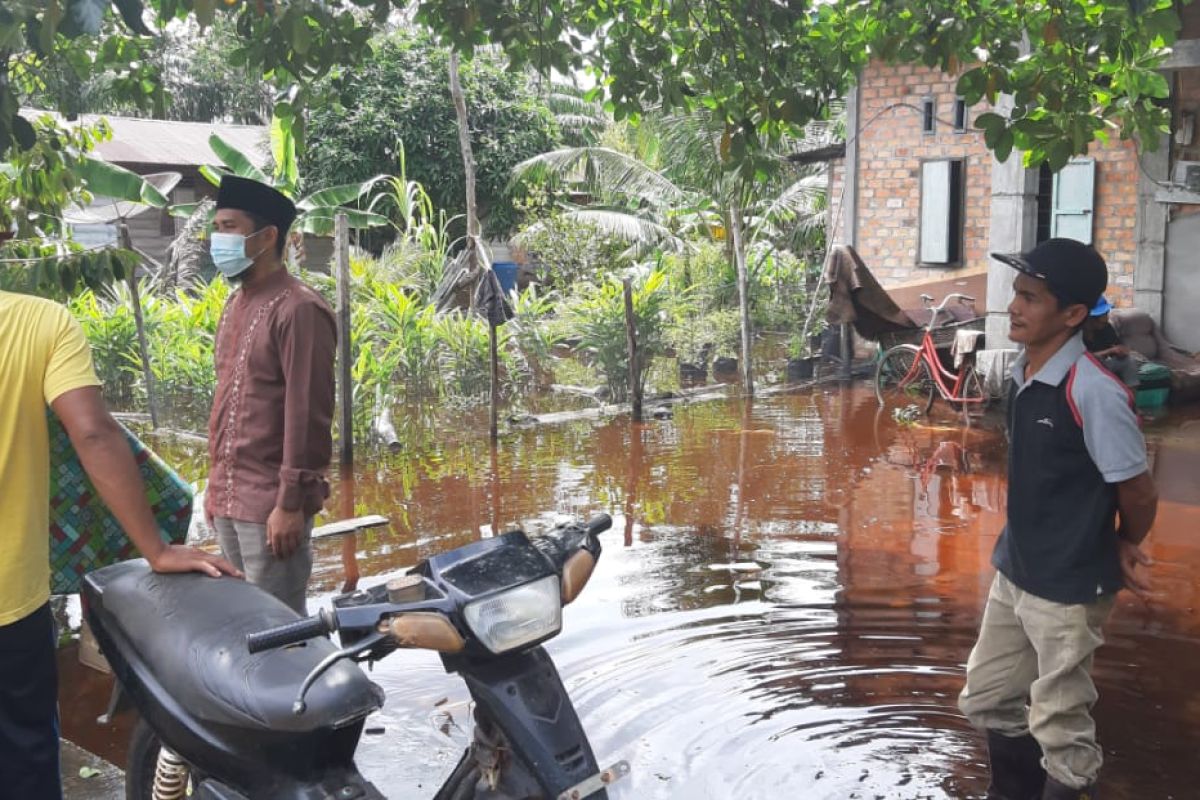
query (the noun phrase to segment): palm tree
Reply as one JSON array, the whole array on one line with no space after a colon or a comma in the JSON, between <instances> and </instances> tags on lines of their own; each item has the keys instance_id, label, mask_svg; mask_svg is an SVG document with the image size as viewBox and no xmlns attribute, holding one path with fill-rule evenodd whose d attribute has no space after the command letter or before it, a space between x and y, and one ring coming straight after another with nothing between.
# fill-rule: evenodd
<instances>
[{"instance_id":1,"label":"palm tree","mask_svg":"<svg viewBox=\"0 0 1200 800\"><path fill-rule=\"evenodd\" d=\"M591 201L586 206L567 206L564 213L569 219L592 224L603 232L629 242L633 250L683 249L688 238L698 235L723 237L731 263L736 266L741 314L743 379L746 393L753 394L748 287L748 276L757 268L759 258L768 248L791 249L811 241L824 227L825 165L795 166L788 161L788 154L840 137L840 125L820 123L808 127L800 137L785 137L747 159L737 170L729 167L730 132L725 123L706 110L685 114L649 115L638 128L632 154L594 145L561 148L524 161L514 169L514 181L542 182L583 192Z\"/></svg>"}]
</instances>

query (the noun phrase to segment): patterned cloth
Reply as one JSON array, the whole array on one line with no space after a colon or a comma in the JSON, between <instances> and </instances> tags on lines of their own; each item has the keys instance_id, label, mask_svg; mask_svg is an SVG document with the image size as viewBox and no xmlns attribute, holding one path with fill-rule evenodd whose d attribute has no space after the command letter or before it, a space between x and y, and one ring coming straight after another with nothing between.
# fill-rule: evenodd
<instances>
[{"instance_id":1,"label":"patterned cloth","mask_svg":"<svg viewBox=\"0 0 1200 800\"><path fill-rule=\"evenodd\" d=\"M51 592L61 594L79 592L81 578L86 573L110 564L136 557L138 552L111 512L100 498L83 468L64 428L53 412L48 411L51 464L50 497L50 536ZM182 544L186 539L192 512L193 493L190 486L128 430L123 429L139 468L149 502L164 541L171 544Z\"/></svg>"}]
</instances>

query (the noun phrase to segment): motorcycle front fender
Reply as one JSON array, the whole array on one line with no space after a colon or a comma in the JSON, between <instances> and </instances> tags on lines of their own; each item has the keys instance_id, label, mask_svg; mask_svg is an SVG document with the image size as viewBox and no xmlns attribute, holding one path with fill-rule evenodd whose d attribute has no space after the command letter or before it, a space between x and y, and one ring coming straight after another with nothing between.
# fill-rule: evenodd
<instances>
[{"instance_id":1,"label":"motorcycle front fender","mask_svg":"<svg viewBox=\"0 0 1200 800\"><path fill-rule=\"evenodd\" d=\"M547 797L553 798L599 772L593 751L568 694L548 653L541 646L530 650L487 661L478 660L451 666L463 676L477 707L477 716L497 726L521 764L530 774ZM603 800L608 795L602 791L592 795L592 800Z\"/></svg>"}]
</instances>

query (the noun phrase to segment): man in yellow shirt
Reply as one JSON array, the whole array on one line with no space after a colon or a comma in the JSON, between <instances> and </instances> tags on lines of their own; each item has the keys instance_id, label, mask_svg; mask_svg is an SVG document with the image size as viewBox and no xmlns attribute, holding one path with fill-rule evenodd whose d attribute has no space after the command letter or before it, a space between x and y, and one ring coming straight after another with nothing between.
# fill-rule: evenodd
<instances>
[{"instance_id":1,"label":"man in yellow shirt","mask_svg":"<svg viewBox=\"0 0 1200 800\"><path fill-rule=\"evenodd\" d=\"M0 291L0 795L27 800L59 800L61 793L58 757L57 679L53 623L49 607L49 444L45 406L50 405L62 422L93 484L137 547L157 572L203 571L214 577L238 572L224 559L186 546L167 546L160 538L135 461L121 431L105 407L83 332L64 307L46 300Z\"/></svg>"}]
</instances>

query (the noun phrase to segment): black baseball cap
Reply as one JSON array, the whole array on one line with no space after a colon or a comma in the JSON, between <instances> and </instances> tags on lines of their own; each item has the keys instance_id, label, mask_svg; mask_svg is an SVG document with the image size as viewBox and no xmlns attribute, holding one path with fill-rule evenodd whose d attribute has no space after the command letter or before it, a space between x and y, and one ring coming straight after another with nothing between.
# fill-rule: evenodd
<instances>
[{"instance_id":1,"label":"black baseball cap","mask_svg":"<svg viewBox=\"0 0 1200 800\"><path fill-rule=\"evenodd\" d=\"M1091 309L1096 305L1107 287L1108 271L1104 258L1091 246L1072 239L1053 238L1043 242L1027 252L1010 254L992 253L991 257L1037 279L1044 280L1055 295L1067 305L1082 304Z\"/></svg>"}]
</instances>

